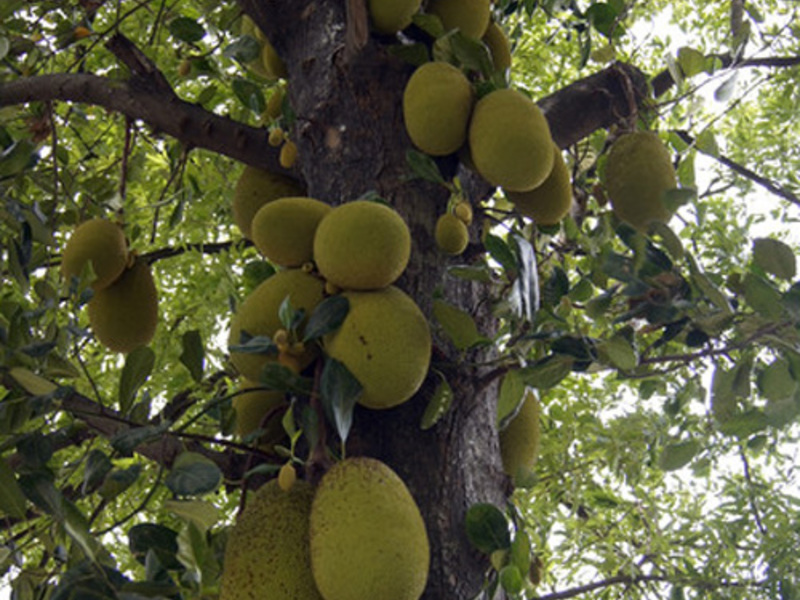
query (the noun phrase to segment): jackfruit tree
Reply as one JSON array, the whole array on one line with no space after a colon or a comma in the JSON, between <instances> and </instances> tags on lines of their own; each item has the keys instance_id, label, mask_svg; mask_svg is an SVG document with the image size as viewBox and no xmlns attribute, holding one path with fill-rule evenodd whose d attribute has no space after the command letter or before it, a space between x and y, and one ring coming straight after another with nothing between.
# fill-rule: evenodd
<instances>
[{"instance_id":1,"label":"jackfruit tree","mask_svg":"<svg viewBox=\"0 0 800 600\"><path fill-rule=\"evenodd\" d=\"M800 23L796 3L774 0L712 2L599 0L253 0L207 1L3 0L0 17L0 598L276 598L424 600L612 598L800 598L800 476L797 471L800 406L800 280L797 273L800 209Z\"/></svg>"}]
</instances>

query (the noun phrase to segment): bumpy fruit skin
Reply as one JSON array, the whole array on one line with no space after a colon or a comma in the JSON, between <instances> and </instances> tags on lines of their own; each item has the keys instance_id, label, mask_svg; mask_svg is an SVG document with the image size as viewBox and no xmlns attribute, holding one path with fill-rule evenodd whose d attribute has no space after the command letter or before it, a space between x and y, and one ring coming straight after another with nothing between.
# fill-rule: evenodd
<instances>
[{"instance_id":1,"label":"bumpy fruit skin","mask_svg":"<svg viewBox=\"0 0 800 600\"><path fill-rule=\"evenodd\" d=\"M435 229L435 237L436 243L440 250L451 255L459 255L465 251L469 241L469 233L466 224L454 214L450 213L445 213L438 218Z\"/></svg>"},{"instance_id":2,"label":"bumpy fruit skin","mask_svg":"<svg viewBox=\"0 0 800 600\"><path fill-rule=\"evenodd\" d=\"M64 278L68 280L74 276L80 276L81 272L87 263L91 261L95 278L90 286L96 291L107 287L121 275L127 264L129 255L124 232L118 225L102 218L95 218L83 223L76 228L67 242L63 252L61 264L61 272Z\"/></svg>"},{"instance_id":3,"label":"bumpy fruit skin","mask_svg":"<svg viewBox=\"0 0 800 600\"><path fill-rule=\"evenodd\" d=\"M446 62L434 61L422 65L415 70L405 88L403 98L403 111L406 130L413 143L425 153L436 156L443 156L457 151L466 141L468 123L474 100L474 94L471 84L461 70Z\"/></svg>"},{"instance_id":4,"label":"bumpy fruit skin","mask_svg":"<svg viewBox=\"0 0 800 600\"><path fill-rule=\"evenodd\" d=\"M158 300L157 291L149 265L140 258L116 280L112 285L97 291L88 304L88 315L91 327L97 339L111 351L127 353L140 346L147 345L153 338L158 320Z\"/></svg>"},{"instance_id":5,"label":"bumpy fruit skin","mask_svg":"<svg viewBox=\"0 0 800 600\"><path fill-rule=\"evenodd\" d=\"M363 290L383 288L393 283L406 267L410 256L411 240L409 229L399 214L388 206L370 201L358 200L334 207L319 223L314 240L314 258L321 274L330 282L342 289Z\"/></svg>"},{"instance_id":6,"label":"bumpy fruit skin","mask_svg":"<svg viewBox=\"0 0 800 600\"><path fill-rule=\"evenodd\" d=\"M490 20L490 0L432 0L428 6L428 12L439 16L446 30L458 29L465 35L478 39L484 35Z\"/></svg>"},{"instance_id":7,"label":"bumpy fruit skin","mask_svg":"<svg viewBox=\"0 0 800 600\"><path fill-rule=\"evenodd\" d=\"M252 239L259 252L273 263L286 267L298 267L313 259L313 240L319 222L332 208L328 205L311 197L294 197L280 198L261 207L254 217L251 227Z\"/></svg>"},{"instance_id":8,"label":"bumpy fruit skin","mask_svg":"<svg viewBox=\"0 0 800 600\"><path fill-rule=\"evenodd\" d=\"M554 225L558 223L569 213L573 200L571 180L569 171L560 150L553 144L554 162L551 172L542 184L529 191L523 192L506 192L507 198L514 203L515 210L524 216L530 218L538 225Z\"/></svg>"},{"instance_id":9,"label":"bumpy fruit skin","mask_svg":"<svg viewBox=\"0 0 800 600\"><path fill-rule=\"evenodd\" d=\"M499 434L499 439L503 468L510 477L516 477L522 469L527 470L533 469L538 459L540 440L540 405L538 397L535 392L528 390L518 413Z\"/></svg>"},{"instance_id":10,"label":"bumpy fruit skin","mask_svg":"<svg viewBox=\"0 0 800 600\"><path fill-rule=\"evenodd\" d=\"M411 24L413 16L419 9L421 4L421 0L369 0L368 4L368 8L374 30L380 33L389 34L393 34L406 28Z\"/></svg>"},{"instance_id":11,"label":"bumpy fruit skin","mask_svg":"<svg viewBox=\"0 0 800 600\"><path fill-rule=\"evenodd\" d=\"M511 45L505 32L500 25L492 21L488 26L483 36L482 41L487 45L490 50L495 68L497 70L503 72L510 68L512 62Z\"/></svg>"},{"instance_id":12,"label":"bumpy fruit skin","mask_svg":"<svg viewBox=\"0 0 800 600\"><path fill-rule=\"evenodd\" d=\"M340 328L324 337L324 348L328 355L344 364L364 387L358 403L370 408L377 409L390 408L406 401L419 389L427 373L431 352L431 335L427 321L419 308L411 298L394 286L380 290L363 292L346 292L342 295L350 301L350 309Z\"/></svg>"},{"instance_id":13,"label":"bumpy fruit skin","mask_svg":"<svg viewBox=\"0 0 800 600\"><path fill-rule=\"evenodd\" d=\"M325 600L416 600L422 595L428 576L430 548L425 526L417 505L404 483L395 472L382 462L371 458L357 457L339 462L326 473L319 484L310 514L310 542L312 569L317 586Z\"/></svg>"},{"instance_id":14,"label":"bumpy fruit skin","mask_svg":"<svg viewBox=\"0 0 800 600\"><path fill-rule=\"evenodd\" d=\"M234 221L246 239L252 239L251 226L254 215L265 204L279 198L293 196L302 196L304 192L303 186L288 177L255 168L250 166L246 166L237 182L234 192L232 207Z\"/></svg>"},{"instance_id":15,"label":"bumpy fruit skin","mask_svg":"<svg viewBox=\"0 0 800 600\"><path fill-rule=\"evenodd\" d=\"M469 143L472 159L477 170L488 182L511 191L527 191L540 185L551 171L553 164L553 143L548 124L541 110L532 100L517 90L508 88L491 92L478 101L474 109L469 128Z\"/></svg>"},{"instance_id":16,"label":"bumpy fruit skin","mask_svg":"<svg viewBox=\"0 0 800 600\"><path fill-rule=\"evenodd\" d=\"M666 223L671 218L672 214L663 203L662 196L665 192L677 186L676 177L669 152L656 134L652 132L639 131L623 135L614 142L609 152L605 167L605 184L615 214L622 220L640 230L646 230L651 223L656 221Z\"/></svg>"},{"instance_id":17,"label":"bumpy fruit skin","mask_svg":"<svg viewBox=\"0 0 800 600\"><path fill-rule=\"evenodd\" d=\"M239 345L242 331L246 332L253 336L266 336L271 338L277 330L283 328L279 316L279 308L287 295L294 310L303 309L306 316L300 328L301 332L308 317L316 306L323 298L324 282L300 269L291 269L276 273L256 287L239 306L231 322L229 345ZM277 360L277 355L252 354L232 351L230 357L232 362L243 376L254 381L259 380L261 370L267 362ZM302 356L297 358L304 369L316 356L316 346L309 344Z\"/></svg>"},{"instance_id":18,"label":"bumpy fruit skin","mask_svg":"<svg viewBox=\"0 0 800 600\"><path fill-rule=\"evenodd\" d=\"M241 385L240 392L232 398L232 405L235 412L235 433L240 437L245 437L260 427L265 431L259 440L259 448L268 452L286 436L281 421L283 414L288 406L284 394L273 390L257 389L261 386L256 382L245 379ZM268 414L268 419L264 421Z\"/></svg>"},{"instance_id":19,"label":"bumpy fruit skin","mask_svg":"<svg viewBox=\"0 0 800 600\"><path fill-rule=\"evenodd\" d=\"M287 492L279 488L278 481L273 479L259 489L249 500L245 509L231 530L225 550L220 600L322 600L311 575L309 544L309 517L314 491L310 484L304 481L296 481Z\"/></svg>"},{"instance_id":20,"label":"bumpy fruit skin","mask_svg":"<svg viewBox=\"0 0 800 600\"><path fill-rule=\"evenodd\" d=\"M279 163L283 168L289 169L293 167L297 160L298 154L298 147L292 140L286 140L280 150L279 155Z\"/></svg>"}]
</instances>

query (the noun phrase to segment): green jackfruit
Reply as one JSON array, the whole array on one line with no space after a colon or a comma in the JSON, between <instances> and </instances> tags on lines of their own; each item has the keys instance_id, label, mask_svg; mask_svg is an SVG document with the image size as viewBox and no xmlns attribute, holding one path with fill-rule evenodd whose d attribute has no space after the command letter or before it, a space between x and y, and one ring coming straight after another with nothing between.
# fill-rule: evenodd
<instances>
[{"instance_id":1,"label":"green jackfruit","mask_svg":"<svg viewBox=\"0 0 800 600\"><path fill-rule=\"evenodd\" d=\"M469 128L469 143L472 160L478 172L490 183L511 191L526 191L539 186L553 169L553 143L547 121L538 106L529 98L517 90L507 88L494 91L481 98L475 106Z\"/></svg>"},{"instance_id":2,"label":"green jackfruit","mask_svg":"<svg viewBox=\"0 0 800 600\"><path fill-rule=\"evenodd\" d=\"M303 186L294 180L284 176L259 169L246 165L235 186L232 208L234 221L245 238L252 239L251 223L256 213L262 206L279 198L294 196L301 196L305 193Z\"/></svg>"},{"instance_id":3,"label":"green jackfruit","mask_svg":"<svg viewBox=\"0 0 800 600\"><path fill-rule=\"evenodd\" d=\"M413 16L419 9L421 4L421 0L369 0L368 5L369 12L373 27L377 32L387 34L393 34L406 28L411 24Z\"/></svg>"},{"instance_id":4,"label":"green jackfruit","mask_svg":"<svg viewBox=\"0 0 800 600\"><path fill-rule=\"evenodd\" d=\"M446 30L458 29L465 35L478 39L483 36L489 24L491 8L491 0L432 0L428 5L427 12L437 15L441 20Z\"/></svg>"},{"instance_id":5,"label":"green jackfruit","mask_svg":"<svg viewBox=\"0 0 800 600\"><path fill-rule=\"evenodd\" d=\"M411 240L409 229L399 213L384 204L362 200L358 200L337 206L322 219L317 229L314 240L314 259L321 274L331 283L342 289L362 290L383 288L393 283L401 274L406 267L410 256Z\"/></svg>"},{"instance_id":6,"label":"green jackfruit","mask_svg":"<svg viewBox=\"0 0 800 600\"><path fill-rule=\"evenodd\" d=\"M220 600L322 600L314 582L310 565L309 536L309 518L314 491L311 485L304 481L296 481L287 492L279 487L277 480L273 479L256 491L250 498L244 510L230 532L225 550L223 566Z\"/></svg>"},{"instance_id":7,"label":"green jackfruit","mask_svg":"<svg viewBox=\"0 0 800 600\"><path fill-rule=\"evenodd\" d=\"M640 230L646 230L652 222L668 222L673 214L663 202L663 194L677 186L676 176L669 152L656 133L650 132L638 131L622 135L612 145L606 161L604 176L606 188L615 214L623 221Z\"/></svg>"},{"instance_id":8,"label":"green jackfruit","mask_svg":"<svg viewBox=\"0 0 800 600\"><path fill-rule=\"evenodd\" d=\"M363 392L358 402L367 407L377 409L389 408L406 401L418 390L426 376L431 356L431 335L427 321L416 303L406 294L396 287L392 286L381 290L360 292L351 291L341 294L350 301L349 311L341 327L324 338L324 348L328 355L343 363L363 386Z\"/></svg>"},{"instance_id":9,"label":"green jackfruit","mask_svg":"<svg viewBox=\"0 0 800 600\"><path fill-rule=\"evenodd\" d=\"M326 600L417 600L422 595L428 576L430 548L425 526L416 502L399 476L382 462L372 458L358 457L339 462L323 476L312 505L310 517L310 543L312 571L319 590Z\"/></svg>"},{"instance_id":10,"label":"green jackfruit","mask_svg":"<svg viewBox=\"0 0 800 600\"><path fill-rule=\"evenodd\" d=\"M515 477L524 472L532 470L538 459L540 440L540 403L537 395L533 390L528 390L519 411L500 433L499 438L503 469L511 477Z\"/></svg>"},{"instance_id":11,"label":"green jackfruit","mask_svg":"<svg viewBox=\"0 0 800 600\"><path fill-rule=\"evenodd\" d=\"M495 69L502 72L510 68L512 63L511 44L505 32L500 25L492 21L487 28L482 39L489 49L491 53Z\"/></svg>"},{"instance_id":12,"label":"green jackfruit","mask_svg":"<svg viewBox=\"0 0 800 600\"><path fill-rule=\"evenodd\" d=\"M261 389L258 383L246 379L242 382L239 393L232 398L232 405L235 412L235 431L238 437L245 437L260 428L265 431L259 440L259 448L269 452L278 443L286 436L282 423L282 417L288 405L284 393L272 390Z\"/></svg>"},{"instance_id":13,"label":"green jackfruit","mask_svg":"<svg viewBox=\"0 0 800 600\"><path fill-rule=\"evenodd\" d=\"M553 147L554 157L554 164L552 170L543 183L531 190L524 192L506 192L507 198L514 203L515 210L524 216L530 218L538 225L554 225L560 222L569 212L572 205L573 198L570 174L561 152L554 143Z\"/></svg>"},{"instance_id":14,"label":"green jackfruit","mask_svg":"<svg viewBox=\"0 0 800 600\"><path fill-rule=\"evenodd\" d=\"M133 266L125 270L113 284L96 292L88 304L88 316L91 327L96 337L104 346L113 351L127 353L140 346L146 345L153 339L158 319L158 300L157 291L149 265L141 259L137 259Z\"/></svg>"},{"instance_id":15,"label":"green jackfruit","mask_svg":"<svg viewBox=\"0 0 800 600\"><path fill-rule=\"evenodd\" d=\"M253 337L262 336L272 338L276 331L283 328L279 315L279 309L287 296L294 310L302 309L306 315L300 327L301 333L306 320L318 303L322 301L324 284L320 279L300 269L290 269L276 273L261 283L244 300L239 306L231 322L229 337L229 346L235 346L242 343L241 333L245 332ZM259 381L261 371L267 362L277 360L277 355L240 352L232 350L230 355L231 361L243 376L254 381ZM308 344L304 352L297 357L301 368L305 368L316 356L316 345Z\"/></svg>"},{"instance_id":16,"label":"green jackfruit","mask_svg":"<svg viewBox=\"0 0 800 600\"><path fill-rule=\"evenodd\" d=\"M258 250L271 262L286 267L298 267L312 260L314 236L318 225L322 218L331 211L331 206L313 198L295 197L280 198L261 207L254 217L251 227L252 239Z\"/></svg>"},{"instance_id":17,"label":"green jackfruit","mask_svg":"<svg viewBox=\"0 0 800 600\"><path fill-rule=\"evenodd\" d=\"M123 230L113 222L100 218L95 218L80 224L71 235L64 248L61 263L61 273L67 280L74 276L80 277L82 271L90 262L95 276L90 286L96 291L107 287L121 275L127 265L129 256L126 239Z\"/></svg>"},{"instance_id":18,"label":"green jackfruit","mask_svg":"<svg viewBox=\"0 0 800 600\"><path fill-rule=\"evenodd\" d=\"M466 142L468 123L474 100L474 93L469 81L461 70L446 62L436 61L423 64L414 71L405 88L403 98L403 111L406 130L413 143L425 153L436 156L442 156L455 152Z\"/></svg>"},{"instance_id":19,"label":"green jackfruit","mask_svg":"<svg viewBox=\"0 0 800 600\"><path fill-rule=\"evenodd\" d=\"M437 246L444 252L451 255L459 255L464 252L469 242L469 233L466 225L462 219L452 213L445 213L438 218L435 229L435 238Z\"/></svg>"}]
</instances>

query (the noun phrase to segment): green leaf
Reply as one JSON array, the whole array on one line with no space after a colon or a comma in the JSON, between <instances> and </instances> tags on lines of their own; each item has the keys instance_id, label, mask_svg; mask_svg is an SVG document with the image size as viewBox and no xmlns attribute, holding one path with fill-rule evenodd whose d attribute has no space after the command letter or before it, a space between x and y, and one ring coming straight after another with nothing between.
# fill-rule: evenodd
<instances>
[{"instance_id":1,"label":"green leaf","mask_svg":"<svg viewBox=\"0 0 800 600\"><path fill-rule=\"evenodd\" d=\"M360 383L347 368L344 364L332 358L328 357L325 362L320 383L320 393L324 406L332 421L342 442L346 441L352 424L353 412L357 401L363 392L363 388Z\"/></svg>"},{"instance_id":2,"label":"green leaf","mask_svg":"<svg viewBox=\"0 0 800 600\"><path fill-rule=\"evenodd\" d=\"M82 493L86 494L94 489L101 484L113 467L112 462L104 452L96 449L93 449L86 458L82 486Z\"/></svg>"},{"instance_id":3,"label":"green leaf","mask_svg":"<svg viewBox=\"0 0 800 600\"><path fill-rule=\"evenodd\" d=\"M519 371L527 385L542 390L546 390L552 388L568 376L571 372L575 361L573 357L563 354L555 354L536 362L532 365L519 370Z\"/></svg>"},{"instance_id":4,"label":"green leaf","mask_svg":"<svg viewBox=\"0 0 800 600\"><path fill-rule=\"evenodd\" d=\"M494 505L486 503L477 503L469 507L466 516L466 533L469 540L475 548L487 555L497 550L509 549L511 543L508 521L503 512Z\"/></svg>"},{"instance_id":5,"label":"green leaf","mask_svg":"<svg viewBox=\"0 0 800 600\"><path fill-rule=\"evenodd\" d=\"M467 312L439 299L433 301L433 315L442 327L446 335L450 338L457 350L465 350L482 342L488 341L478 332L474 319Z\"/></svg>"},{"instance_id":6,"label":"green leaf","mask_svg":"<svg viewBox=\"0 0 800 600\"><path fill-rule=\"evenodd\" d=\"M26 511L26 498L12 470L4 459L0 458L0 513L13 518L21 519L25 517Z\"/></svg>"},{"instance_id":7,"label":"green leaf","mask_svg":"<svg viewBox=\"0 0 800 600\"><path fill-rule=\"evenodd\" d=\"M760 392L763 397L769 400L780 400L794 395L798 388L798 383L792 373L788 362L782 358L778 358L759 373L757 384Z\"/></svg>"},{"instance_id":8,"label":"green leaf","mask_svg":"<svg viewBox=\"0 0 800 600\"><path fill-rule=\"evenodd\" d=\"M624 337L620 335L614 335L610 339L601 341L597 346L597 351L601 361L608 363L615 367L625 371L629 371L635 369L638 364L638 359L637 352L629 341Z\"/></svg>"},{"instance_id":9,"label":"green leaf","mask_svg":"<svg viewBox=\"0 0 800 600\"><path fill-rule=\"evenodd\" d=\"M131 553L140 563L144 564L148 553L153 552L165 568L180 568L181 566L175 555L178 551L177 532L165 526L151 523L140 523L130 528L128 532L128 540Z\"/></svg>"},{"instance_id":10,"label":"green leaf","mask_svg":"<svg viewBox=\"0 0 800 600\"><path fill-rule=\"evenodd\" d=\"M459 63L463 68L477 72L486 77L490 77L494 70L494 65L489 48L480 41L464 34L460 31L454 30L437 39L433 47L434 60Z\"/></svg>"},{"instance_id":11,"label":"green leaf","mask_svg":"<svg viewBox=\"0 0 800 600\"><path fill-rule=\"evenodd\" d=\"M758 409L752 409L744 413L735 415L723 423L719 423L719 430L724 434L733 436L744 439L768 427L769 422L764 412Z\"/></svg>"},{"instance_id":12,"label":"green leaf","mask_svg":"<svg viewBox=\"0 0 800 600\"><path fill-rule=\"evenodd\" d=\"M204 365L204 354L205 350L199 330L190 330L185 332L182 337L182 352L179 358L180 362L188 369L193 379L198 382L202 380Z\"/></svg>"},{"instance_id":13,"label":"green leaf","mask_svg":"<svg viewBox=\"0 0 800 600\"><path fill-rule=\"evenodd\" d=\"M35 152L35 145L31 142L27 140L20 140L5 148L0 155L0 177L9 177L17 174L34 164L38 156Z\"/></svg>"},{"instance_id":14,"label":"green leaf","mask_svg":"<svg viewBox=\"0 0 800 600\"><path fill-rule=\"evenodd\" d=\"M735 90L738 78L738 74L735 72L729 77L715 90L714 95L715 100L719 102L727 102L732 96Z\"/></svg>"},{"instance_id":15,"label":"green leaf","mask_svg":"<svg viewBox=\"0 0 800 600\"><path fill-rule=\"evenodd\" d=\"M64 512L63 523L64 529L70 537L80 548L88 560L94 561L99 545L98 541L91 533L88 519L83 514L73 503L64 500L63 504Z\"/></svg>"},{"instance_id":16,"label":"green leaf","mask_svg":"<svg viewBox=\"0 0 800 600\"><path fill-rule=\"evenodd\" d=\"M497 405L497 423L499 431L504 429L508 423L515 417L521 406L524 398L527 387L525 380L520 370L516 369L509 371L504 377L500 387Z\"/></svg>"},{"instance_id":17,"label":"green leaf","mask_svg":"<svg viewBox=\"0 0 800 600\"><path fill-rule=\"evenodd\" d=\"M440 376L440 381L430 398L422 417L420 426L422 430L427 430L434 426L449 410L452 404L453 398L453 391L448 381L441 373L436 373Z\"/></svg>"},{"instance_id":18,"label":"green leaf","mask_svg":"<svg viewBox=\"0 0 800 600\"><path fill-rule=\"evenodd\" d=\"M389 53L414 66L418 67L430 61L430 56L427 45L420 43L414 43L412 44L393 44L386 47L386 49Z\"/></svg>"},{"instance_id":19,"label":"green leaf","mask_svg":"<svg viewBox=\"0 0 800 600\"><path fill-rule=\"evenodd\" d=\"M259 378L259 383L271 390L297 393L307 395L311 393L313 381L296 373L292 369L273 361L268 361L262 368Z\"/></svg>"},{"instance_id":20,"label":"green leaf","mask_svg":"<svg viewBox=\"0 0 800 600\"><path fill-rule=\"evenodd\" d=\"M753 260L756 266L766 272L784 280L792 280L796 275L796 258L794 252L791 247L781 241L770 238L756 238L753 242Z\"/></svg>"},{"instance_id":21,"label":"green leaf","mask_svg":"<svg viewBox=\"0 0 800 600\"><path fill-rule=\"evenodd\" d=\"M444 35L445 31L440 18L436 15L428 13L417 13L413 15L413 23L418 27L434 38L438 38Z\"/></svg>"},{"instance_id":22,"label":"green leaf","mask_svg":"<svg viewBox=\"0 0 800 600\"><path fill-rule=\"evenodd\" d=\"M601 2L596 2L589 7L585 14L591 25L600 33L609 38L616 34L620 33L616 29L620 27L617 22L618 14L614 7L610 4Z\"/></svg>"},{"instance_id":23,"label":"green leaf","mask_svg":"<svg viewBox=\"0 0 800 600\"><path fill-rule=\"evenodd\" d=\"M203 39L206 33L204 27L194 19L187 17L178 17L169 22L169 29L171 34L175 37L187 43L195 43Z\"/></svg>"},{"instance_id":24,"label":"green leaf","mask_svg":"<svg viewBox=\"0 0 800 600\"><path fill-rule=\"evenodd\" d=\"M696 261L692 255L687 253L686 256L690 271L690 281L700 290L701 294L711 302L715 306L727 314L733 314L733 310L726 296L700 269Z\"/></svg>"},{"instance_id":25,"label":"green leaf","mask_svg":"<svg viewBox=\"0 0 800 600\"><path fill-rule=\"evenodd\" d=\"M165 501L163 505L165 509L182 518L195 524L202 532L206 532L217 523L219 516L219 509L210 502L201 500L177 500L171 499Z\"/></svg>"},{"instance_id":26,"label":"green leaf","mask_svg":"<svg viewBox=\"0 0 800 600\"><path fill-rule=\"evenodd\" d=\"M255 60L260 60L261 50L261 45L256 39L248 35L240 37L224 48L222 54L227 58L233 59L244 65Z\"/></svg>"},{"instance_id":27,"label":"green leaf","mask_svg":"<svg viewBox=\"0 0 800 600\"><path fill-rule=\"evenodd\" d=\"M513 539L511 545L509 562L517 567L522 573L527 573L531 565L531 544L529 536L525 530L520 528L516 531Z\"/></svg>"},{"instance_id":28,"label":"green leaf","mask_svg":"<svg viewBox=\"0 0 800 600\"><path fill-rule=\"evenodd\" d=\"M162 423L158 425L151 425L124 430L114 435L110 440L112 446L123 455L129 455L141 444L148 443L160 438L169 428L169 423Z\"/></svg>"},{"instance_id":29,"label":"green leaf","mask_svg":"<svg viewBox=\"0 0 800 600\"><path fill-rule=\"evenodd\" d=\"M120 410L123 414L127 414L134 400L139 389L146 381L149 377L155 364L155 354L152 349L146 346L140 346L127 355L120 377L118 398Z\"/></svg>"},{"instance_id":30,"label":"green leaf","mask_svg":"<svg viewBox=\"0 0 800 600\"><path fill-rule=\"evenodd\" d=\"M55 487L53 475L45 471L40 470L34 472L22 474L19 478L19 485L26 497L34 504L47 513L59 518L63 518L63 506L64 498L61 492Z\"/></svg>"},{"instance_id":31,"label":"green leaf","mask_svg":"<svg viewBox=\"0 0 800 600\"><path fill-rule=\"evenodd\" d=\"M744 279L744 294L747 304L760 315L768 319L779 319L782 315L781 294L772 284L763 278L752 273L748 273Z\"/></svg>"},{"instance_id":32,"label":"green leaf","mask_svg":"<svg viewBox=\"0 0 800 600\"><path fill-rule=\"evenodd\" d=\"M325 299L316 307L310 316L305 328L303 341L307 342L318 339L330 332L337 330L344 321L349 311L349 301L345 296L336 295Z\"/></svg>"},{"instance_id":33,"label":"green leaf","mask_svg":"<svg viewBox=\"0 0 800 600\"><path fill-rule=\"evenodd\" d=\"M138 478L142 470L142 465L136 464L124 469L117 469L112 471L106 476L97 492L106 500L110 500L117 497L124 492L134 484Z\"/></svg>"},{"instance_id":34,"label":"green leaf","mask_svg":"<svg viewBox=\"0 0 800 600\"><path fill-rule=\"evenodd\" d=\"M444 184L445 180L440 171L438 166L430 156L414 149L408 149L406 152L406 161L410 168L415 178L419 178L434 183Z\"/></svg>"},{"instance_id":35,"label":"green leaf","mask_svg":"<svg viewBox=\"0 0 800 600\"><path fill-rule=\"evenodd\" d=\"M698 150L703 153L710 156L717 157L719 156L719 148L712 130L707 128L698 135L695 141L695 145Z\"/></svg>"},{"instance_id":36,"label":"green leaf","mask_svg":"<svg viewBox=\"0 0 800 600\"><path fill-rule=\"evenodd\" d=\"M493 234L486 234L484 241L484 245L487 251L493 259L499 263L506 271L512 272L516 272L518 269L517 259L507 243L501 238Z\"/></svg>"},{"instance_id":37,"label":"green leaf","mask_svg":"<svg viewBox=\"0 0 800 600\"><path fill-rule=\"evenodd\" d=\"M662 451L659 457L659 467L665 471L671 471L679 469L689 464L701 449L700 443L696 440L688 440L682 442L672 443L665 446Z\"/></svg>"},{"instance_id":38,"label":"green leaf","mask_svg":"<svg viewBox=\"0 0 800 600\"><path fill-rule=\"evenodd\" d=\"M242 105L260 116L266 108L266 102L263 94L262 87L248 80L241 78L235 78L232 83L232 89L236 97Z\"/></svg>"},{"instance_id":39,"label":"green leaf","mask_svg":"<svg viewBox=\"0 0 800 600\"><path fill-rule=\"evenodd\" d=\"M685 77L690 78L705 71L706 59L703 53L695 49L688 47L680 47L677 53L677 61Z\"/></svg>"},{"instance_id":40,"label":"green leaf","mask_svg":"<svg viewBox=\"0 0 800 600\"><path fill-rule=\"evenodd\" d=\"M222 473L215 463L201 454L193 452L182 452L176 459L170 472L165 479L165 485L175 494L181 496L195 496L215 491L219 486L222 480Z\"/></svg>"}]
</instances>

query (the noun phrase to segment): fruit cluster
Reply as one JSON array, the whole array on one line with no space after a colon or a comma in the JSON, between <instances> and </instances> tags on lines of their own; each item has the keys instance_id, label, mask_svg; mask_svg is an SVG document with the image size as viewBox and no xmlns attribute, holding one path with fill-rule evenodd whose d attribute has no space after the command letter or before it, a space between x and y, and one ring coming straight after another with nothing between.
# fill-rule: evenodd
<instances>
[{"instance_id":1,"label":"fruit cluster","mask_svg":"<svg viewBox=\"0 0 800 600\"><path fill-rule=\"evenodd\" d=\"M85 280L91 287L92 295L88 303L88 317L95 337L111 351L127 353L140 346L146 345L153 339L158 319L158 300L156 288L149 265L128 250L127 242L122 228L109 220L97 218L81 223L72 233L64 248L61 261L61 275L77 290Z\"/></svg>"}]
</instances>

